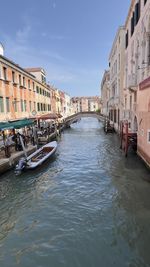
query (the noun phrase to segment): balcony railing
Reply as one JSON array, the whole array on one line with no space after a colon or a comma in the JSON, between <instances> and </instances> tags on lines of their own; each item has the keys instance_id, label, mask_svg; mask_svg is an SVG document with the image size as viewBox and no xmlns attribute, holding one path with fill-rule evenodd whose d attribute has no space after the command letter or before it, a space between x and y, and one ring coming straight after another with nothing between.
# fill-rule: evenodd
<instances>
[{"instance_id":1,"label":"balcony railing","mask_svg":"<svg viewBox=\"0 0 150 267\"><path fill-rule=\"evenodd\" d=\"M109 106L118 105L119 103L119 97L118 96L114 96L110 98L109 101Z\"/></svg>"}]
</instances>

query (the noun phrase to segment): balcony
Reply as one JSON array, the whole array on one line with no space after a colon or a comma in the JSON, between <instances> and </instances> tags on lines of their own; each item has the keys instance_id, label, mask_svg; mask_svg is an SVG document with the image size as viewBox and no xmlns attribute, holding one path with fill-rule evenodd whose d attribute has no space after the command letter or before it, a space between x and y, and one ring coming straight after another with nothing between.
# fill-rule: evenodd
<instances>
[{"instance_id":1,"label":"balcony","mask_svg":"<svg viewBox=\"0 0 150 267\"><path fill-rule=\"evenodd\" d=\"M20 84L20 86L19 84L20 89L26 89L25 85Z\"/></svg>"},{"instance_id":2,"label":"balcony","mask_svg":"<svg viewBox=\"0 0 150 267\"><path fill-rule=\"evenodd\" d=\"M137 76L135 74L132 74L128 75L128 77L127 86L129 90L136 91L138 86L137 81Z\"/></svg>"},{"instance_id":3,"label":"balcony","mask_svg":"<svg viewBox=\"0 0 150 267\"><path fill-rule=\"evenodd\" d=\"M109 106L112 106L119 105L119 101L120 103L119 98L118 96L114 96L110 98L109 101Z\"/></svg>"},{"instance_id":4,"label":"balcony","mask_svg":"<svg viewBox=\"0 0 150 267\"><path fill-rule=\"evenodd\" d=\"M1 76L0 80L4 82L5 84L9 84L10 82L11 81L6 78L2 78Z\"/></svg>"}]
</instances>

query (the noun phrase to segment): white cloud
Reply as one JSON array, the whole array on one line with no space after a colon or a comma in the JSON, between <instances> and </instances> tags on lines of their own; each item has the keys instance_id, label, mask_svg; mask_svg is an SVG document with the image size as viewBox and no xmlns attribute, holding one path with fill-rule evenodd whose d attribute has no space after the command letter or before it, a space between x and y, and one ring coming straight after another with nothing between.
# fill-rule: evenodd
<instances>
[{"instance_id":1,"label":"white cloud","mask_svg":"<svg viewBox=\"0 0 150 267\"><path fill-rule=\"evenodd\" d=\"M61 40L65 39L65 37L61 35L48 35L48 37L52 40Z\"/></svg>"},{"instance_id":2,"label":"white cloud","mask_svg":"<svg viewBox=\"0 0 150 267\"><path fill-rule=\"evenodd\" d=\"M23 29L19 29L16 33L16 41L20 43L25 43L28 39L31 31L31 27L29 25L25 26Z\"/></svg>"},{"instance_id":3,"label":"white cloud","mask_svg":"<svg viewBox=\"0 0 150 267\"><path fill-rule=\"evenodd\" d=\"M56 52L54 52L50 50L43 50L41 53L41 55L51 58L56 60L63 61L65 60L64 57L63 57Z\"/></svg>"},{"instance_id":4,"label":"white cloud","mask_svg":"<svg viewBox=\"0 0 150 267\"><path fill-rule=\"evenodd\" d=\"M52 6L54 10L56 7L56 2L53 2Z\"/></svg>"}]
</instances>

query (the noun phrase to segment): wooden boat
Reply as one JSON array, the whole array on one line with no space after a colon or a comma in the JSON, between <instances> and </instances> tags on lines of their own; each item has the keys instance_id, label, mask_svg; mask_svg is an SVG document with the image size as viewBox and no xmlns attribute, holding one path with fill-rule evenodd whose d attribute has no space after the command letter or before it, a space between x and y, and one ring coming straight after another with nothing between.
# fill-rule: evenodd
<instances>
[{"instance_id":1,"label":"wooden boat","mask_svg":"<svg viewBox=\"0 0 150 267\"><path fill-rule=\"evenodd\" d=\"M57 148L57 142L55 141L53 141L41 147L41 148L37 150L29 156L27 157L21 158L18 164L17 165L15 170L16 174L20 173L23 169L33 169L39 166L40 165L54 154Z\"/></svg>"}]
</instances>

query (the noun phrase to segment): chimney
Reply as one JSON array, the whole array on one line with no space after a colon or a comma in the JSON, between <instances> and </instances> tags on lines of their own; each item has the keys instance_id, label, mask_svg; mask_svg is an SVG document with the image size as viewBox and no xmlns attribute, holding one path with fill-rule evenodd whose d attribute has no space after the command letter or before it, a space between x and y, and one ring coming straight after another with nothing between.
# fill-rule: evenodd
<instances>
[{"instance_id":1,"label":"chimney","mask_svg":"<svg viewBox=\"0 0 150 267\"><path fill-rule=\"evenodd\" d=\"M0 43L0 55L4 56L4 45L3 47L2 43Z\"/></svg>"}]
</instances>

